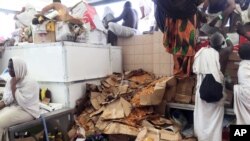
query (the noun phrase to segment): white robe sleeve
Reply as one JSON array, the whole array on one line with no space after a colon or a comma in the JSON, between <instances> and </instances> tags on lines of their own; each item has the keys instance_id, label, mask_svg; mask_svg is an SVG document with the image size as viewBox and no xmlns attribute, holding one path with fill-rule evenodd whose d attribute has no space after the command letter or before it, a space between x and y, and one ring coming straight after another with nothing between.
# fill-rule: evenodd
<instances>
[{"instance_id":1,"label":"white robe sleeve","mask_svg":"<svg viewBox=\"0 0 250 141\"><path fill-rule=\"evenodd\" d=\"M21 88L18 88L18 86L15 93L15 97L18 104L19 105L25 109L28 112L36 118L38 118L40 116L39 105L39 88L37 83L33 81L26 81L25 85L19 87Z\"/></svg>"},{"instance_id":2,"label":"white robe sleeve","mask_svg":"<svg viewBox=\"0 0 250 141\"><path fill-rule=\"evenodd\" d=\"M14 100L10 86L10 82L8 80L4 89L3 97L3 101L5 105L9 105L14 102Z\"/></svg>"}]
</instances>

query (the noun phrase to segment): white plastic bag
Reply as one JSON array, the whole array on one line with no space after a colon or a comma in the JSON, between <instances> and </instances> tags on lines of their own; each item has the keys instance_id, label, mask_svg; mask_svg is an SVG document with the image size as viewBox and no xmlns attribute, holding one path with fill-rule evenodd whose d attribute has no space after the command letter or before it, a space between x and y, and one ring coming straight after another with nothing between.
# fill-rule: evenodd
<instances>
[{"instance_id":1,"label":"white plastic bag","mask_svg":"<svg viewBox=\"0 0 250 141\"><path fill-rule=\"evenodd\" d=\"M113 32L113 33L119 37L130 37L135 35L136 33L136 29L135 29L128 27L120 25L119 24L110 22L108 25L109 26L109 30Z\"/></svg>"}]
</instances>

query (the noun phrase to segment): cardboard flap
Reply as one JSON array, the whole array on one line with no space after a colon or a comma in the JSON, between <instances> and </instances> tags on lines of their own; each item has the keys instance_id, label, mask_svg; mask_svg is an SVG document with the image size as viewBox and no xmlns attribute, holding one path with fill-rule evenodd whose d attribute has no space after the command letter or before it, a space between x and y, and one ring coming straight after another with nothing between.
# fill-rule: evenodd
<instances>
[{"instance_id":1,"label":"cardboard flap","mask_svg":"<svg viewBox=\"0 0 250 141\"><path fill-rule=\"evenodd\" d=\"M124 115L124 111L121 103L120 100L115 100L115 101L106 106L106 107L102 115L101 116L102 118L106 120L111 119L120 119L125 117Z\"/></svg>"},{"instance_id":2,"label":"cardboard flap","mask_svg":"<svg viewBox=\"0 0 250 141\"><path fill-rule=\"evenodd\" d=\"M97 128L102 131L112 122L109 121L103 121L102 118L99 118L95 126Z\"/></svg>"},{"instance_id":3,"label":"cardboard flap","mask_svg":"<svg viewBox=\"0 0 250 141\"><path fill-rule=\"evenodd\" d=\"M93 107L97 110L101 108L101 102L102 104L105 100L105 96L101 93L95 92L91 92L90 100Z\"/></svg>"},{"instance_id":4,"label":"cardboard flap","mask_svg":"<svg viewBox=\"0 0 250 141\"><path fill-rule=\"evenodd\" d=\"M145 138L147 134L147 129L145 126L138 134L136 140L134 141L143 141Z\"/></svg>"},{"instance_id":5,"label":"cardboard flap","mask_svg":"<svg viewBox=\"0 0 250 141\"><path fill-rule=\"evenodd\" d=\"M103 112L105 108L103 107L100 108L100 109L90 114L90 117L92 117L97 115Z\"/></svg>"},{"instance_id":6,"label":"cardboard flap","mask_svg":"<svg viewBox=\"0 0 250 141\"><path fill-rule=\"evenodd\" d=\"M156 105L160 104L163 98L165 92L166 82L168 81L164 81L164 82L155 83L157 84L155 85L153 94L147 95L141 95L140 98L140 105Z\"/></svg>"},{"instance_id":7,"label":"cardboard flap","mask_svg":"<svg viewBox=\"0 0 250 141\"><path fill-rule=\"evenodd\" d=\"M108 105L106 107L102 115L101 116L102 118L106 120L111 119L119 119L124 118L124 117L129 115L131 111L132 107L132 105L124 99L122 98L118 99L120 100L116 100Z\"/></svg>"},{"instance_id":8,"label":"cardboard flap","mask_svg":"<svg viewBox=\"0 0 250 141\"><path fill-rule=\"evenodd\" d=\"M176 141L180 141L182 138L180 133L178 132L174 132L166 130L162 130L164 129L160 130L160 139L167 140Z\"/></svg>"},{"instance_id":9,"label":"cardboard flap","mask_svg":"<svg viewBox=\"0 0 250 141\"><path fill-rule=\"evenodd\" d=\"M126 125L118 123L112 122L114 123L110 123L104 130L104 133L107 134L124 134L128 135L137 136L137 135L139 132L139 130L138 129L131 126Z\"/></svg>"},{"instance_id":10,"label":"cardboard flap","mask_svg":"<svg viewBox=\"0 0 250 141\"><path fill-rule=\"evenodd\" d=\"M123 98L120 98L120 101L122 105L124 112L124 113L126 117L130 115L128 114L130 114L132 109L132 105L127 101Z\"/></svg>"}]
</instances>

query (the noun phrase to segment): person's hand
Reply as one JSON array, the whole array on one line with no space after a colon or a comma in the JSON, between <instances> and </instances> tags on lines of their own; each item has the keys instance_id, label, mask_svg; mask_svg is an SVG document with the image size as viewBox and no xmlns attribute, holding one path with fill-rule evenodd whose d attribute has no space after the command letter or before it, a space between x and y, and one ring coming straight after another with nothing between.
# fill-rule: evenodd
<instances>
[{"instance_id":1,"label":"person's hand","mask_svg":"<svg viewBox=\"0 0 250 141\"><path fill-rule=\"evenodd\" d=\"M213 28L220 19L218 15L217 17L212 20L209 24L209 26L213 26Z\"/></svg>"},{"instance_id":2,"label":"person's hand","mask_svg":"<svg viewBox=\"0 0 250 141\"><path fill-rule=\"evenodd\" d=\"M243 24L239 23L237 23L237 32L239 35L243 35L243 37L246 33L246 31Z\"/></svg>"}]
</instances>

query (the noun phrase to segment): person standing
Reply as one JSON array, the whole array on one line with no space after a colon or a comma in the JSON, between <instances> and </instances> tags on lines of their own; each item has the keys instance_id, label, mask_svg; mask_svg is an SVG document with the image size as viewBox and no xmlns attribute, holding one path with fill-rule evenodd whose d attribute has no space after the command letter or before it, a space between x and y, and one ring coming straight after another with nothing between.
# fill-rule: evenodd
<instances>
[{"instance_id":1,"label":"person standing","mask_svg":"<svg viewBox=\"0 0 250 141\"><path fill-rule=\"evenodd\" d=\"M234 110L236 117L236 123L239 124L250 124L250 43L245 43L241 45L240 46L239 51L239 55L242 61L241 61L239 65L238 76L238 84L236 85L234 85Z\"/></svg>"},{"instance_id":2,"label":"person standing","mask_svg":"<svg viewBox=\"0 0 250 141\"><path fill-rule=\"evenodd\" d=\"M225 69L228 61L228 58L233 49L233 45L229 38L228 38L224 32L222 36L222 33L217 32L212 34L209 41L209 46L200 49L196 54L194 60L193 71L197 76L196 93L195 97L194 120L194 131L199 141L222 141L222 125L224 114L224 101L226 96L223 92L224 78ZM212 85L220 85L220 93L219 93L214 89L210 91L215 91L217 95L221 94L221 97L219 99L211 101L207 101L201 98L204 92L201 87L208 87L208 85L203 84L206 77L210 77L208 76L212 77L213 81L209 81L213 83ZM224 38L226 39L227 47L222 49L222 45L224 44ZM206 97L212 94L210 93L206 93Z\"/></svg>"},{"instance_id":3,"label":"person standing","mask_svg":"<svg viewBox=\"0 0 250 141\"><path fill-rule=\"evenodd\" d=\"M198 2L191 0L174 1L172 0L156 0L156 2L158 10L163 11L164 15L165 23L163 44L166 49L167 52L173 55L174 65L173 72L176 77L180 79L186 78L190 76L192 71L193 57L194 59L195 52L196 38L195 40L196 32L196 25L197 27L196 19L196 15Z\"/></svg>"}]
</instances>

